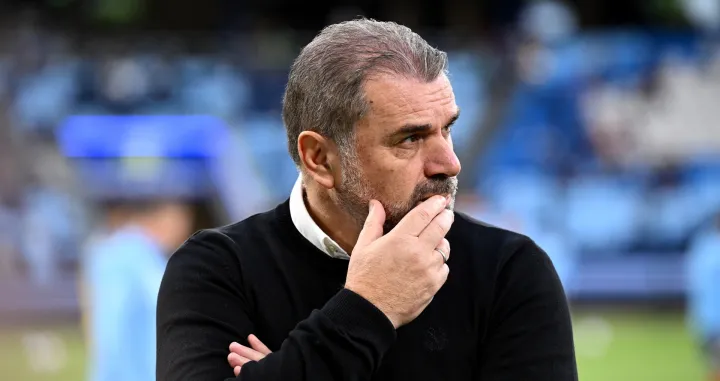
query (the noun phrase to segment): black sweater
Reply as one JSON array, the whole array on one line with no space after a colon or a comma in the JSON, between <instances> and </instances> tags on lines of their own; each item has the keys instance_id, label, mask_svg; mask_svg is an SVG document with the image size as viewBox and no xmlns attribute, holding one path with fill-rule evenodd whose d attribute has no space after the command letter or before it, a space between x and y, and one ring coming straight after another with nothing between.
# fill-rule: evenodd
<instances>
[{"instance_id":1,"label":"black sweater","mask_svg":"<svg viewBox=\"0 0 720 381\"><path fill-rule=\"evenodd\" d=\"M416 320L396 330L382 312L359 295L343 288L349 261L332 258L316 248L297 231L290 217L289 203L285 202L273 210L225 227L195 233L170 259L159 294L157 322L157 380L162 381L219 381L233 378L233 372L227 361L229 344L234 341L247 345L248 334L254 334L274 352L261 361L246 364L237 380L251 381L311 381L372 380L453 381L476 380L499 381L577 381L577 376L570 317L564 292L549 257L527 237L476 222L458 212L448 238L452 249L449 278L426 309Z\"/></svg>"}]
</instances>

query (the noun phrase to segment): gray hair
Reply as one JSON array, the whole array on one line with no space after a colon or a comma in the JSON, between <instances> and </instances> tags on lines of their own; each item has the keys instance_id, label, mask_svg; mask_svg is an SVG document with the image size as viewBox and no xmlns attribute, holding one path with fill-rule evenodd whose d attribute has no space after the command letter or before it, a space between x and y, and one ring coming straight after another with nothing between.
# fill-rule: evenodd
<instances>
[{"instance_id":1,"label":"gray hair","mask_svg":"<svg viewBox=\"0 0 720 381\"><path fill-rule=\"evenodd\" d=\"M302 165L297 147L299 134L303 131L314 131L334 141L338 146L343 156L351 156L354 152L354 126L368 111L369 107L364 96L363 85L370 76L383 74L396 75L431 82L447 72L447 54L429 45L424 39L407 27L391 22L381 22L369 19L358 19L327 26L301 52L292 65L283 101L283 120L286 127L290 154L297 165Z\"/></svg>"}]
</instances>

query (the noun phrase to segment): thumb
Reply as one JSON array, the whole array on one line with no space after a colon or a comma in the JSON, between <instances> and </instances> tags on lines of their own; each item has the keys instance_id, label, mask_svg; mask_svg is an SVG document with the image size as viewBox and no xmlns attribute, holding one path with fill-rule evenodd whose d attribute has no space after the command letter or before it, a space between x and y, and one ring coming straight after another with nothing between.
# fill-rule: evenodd
<instances>
[{"instance_id":1,"label":"thumb","mask_svg":"<svg viewBox=\"0 0 720 381\"><path fill-rule=\"evenodd\" d=\"M363 228L360 233L355 247L364 247L383 236L383 225L386 217L384 209L381 203L376 200L371 200L369 204L369 212L364 224Z\"/></svg>"}]
</instances>

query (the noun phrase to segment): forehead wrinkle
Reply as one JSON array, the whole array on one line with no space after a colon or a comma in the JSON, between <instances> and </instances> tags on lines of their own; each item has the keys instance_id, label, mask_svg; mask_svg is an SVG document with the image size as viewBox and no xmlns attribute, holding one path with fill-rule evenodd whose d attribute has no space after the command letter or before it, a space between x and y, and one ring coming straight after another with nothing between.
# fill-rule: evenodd
<instances>
[{"instance_id":1,"label":"forehead wrinkle","mask_svg":"<svg viewBox=\"0 0 720 381\"><path fill-rule=\"evenodd\" d=\"M396 127L397 124L429 124L434 125L438 123L444 124L451 114L455 113L457 109L454 105L455 98L449 80L443 76L432 82L425 82L415 79L382 76L373 78L365 83L366 100L368 101L369 111L374 117L386 122L395 121L391 123L387 123L386 128ZM433 82L437 83L442 80L441 86L433 86ZM448 105L452 106L450 111Z\"/></svg>"}]
</instances>

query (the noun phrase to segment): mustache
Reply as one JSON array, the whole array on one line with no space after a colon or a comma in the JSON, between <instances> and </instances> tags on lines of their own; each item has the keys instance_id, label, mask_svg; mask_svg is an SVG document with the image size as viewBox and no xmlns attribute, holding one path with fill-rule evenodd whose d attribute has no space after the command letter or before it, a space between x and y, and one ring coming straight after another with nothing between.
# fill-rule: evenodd
<instances>
[{"instance_id":1,"label":"mustache","mask_svg":"<svg viewBox=\"0 0 720 381\"><path fill-rule=\"evenodd\" d=\"M457 186L458 182L457 177L445 177L443 178L431 179L417 186L414 191L412 197L412 204L418 203L431 196L440 194L454 196L457 190Z\"/></svg>"}]
</instances>

